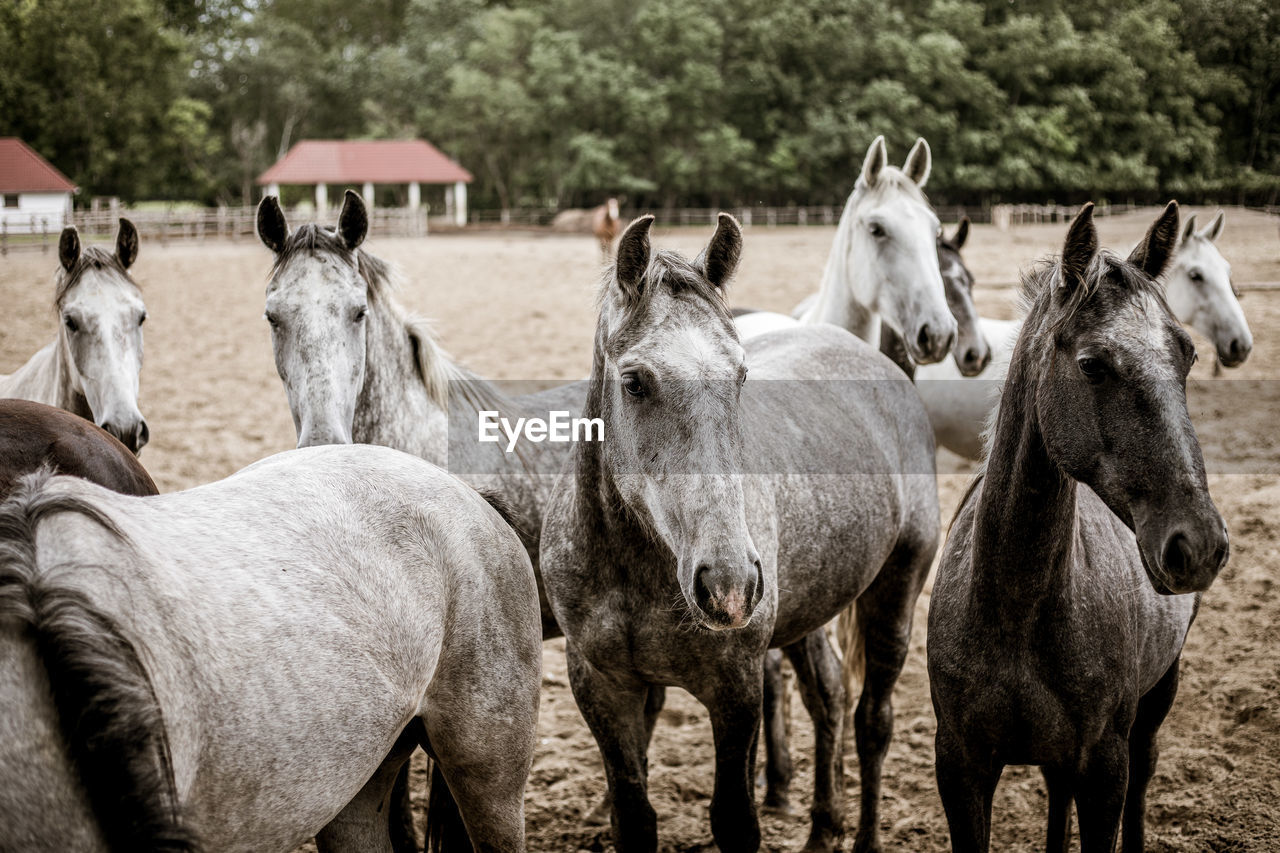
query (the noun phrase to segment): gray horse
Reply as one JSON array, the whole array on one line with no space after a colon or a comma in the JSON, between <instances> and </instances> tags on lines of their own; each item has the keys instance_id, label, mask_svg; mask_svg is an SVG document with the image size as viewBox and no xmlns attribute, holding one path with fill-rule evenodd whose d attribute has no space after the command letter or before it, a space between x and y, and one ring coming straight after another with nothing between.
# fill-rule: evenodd
<instances>
[{"instance_id":1,"label":"gray horse","mask_svg":"<svg viewBox=\"0 0 1280 853\"><path fill-rule=\"evenodd\" d=\"M526 545L537 573L542 507L568 454L568 443L526 443L519 452L507 453L502 445L459 439L460 435L477 435L477 410L495 410L512 419L523 416L546 418L551 411L579 412L587 391L583 381L532 394L506 398L488 383L455 364L439 346L427 324L408 315L394 299L390 268L382 261L360 248L368 232L367 211L359 195L347 190L335 231L308 224L290 231L276 197L265 197L258 209L258 232L276 256L266 297L265 316L270 325L276 364L286 391L300 447L357 442L393 447L446 467L478 487L500 493L520 519ZM545 638L560 635L544 597L542 611Z\"/></svg>"},{"instance_id":2,"label":"gray horse","mask_svg":"<svg viewBox=\"0 0 1280 853\"><path fill-rule=\"evenodd\" d=\"M34 475L0 507L0 770L0 850L145 850L290 851L314 835L321 851L390 851L386 803L393 778L419 743L435 757L437 815L453 813L454 822L433 823L434 834L462 849L513 851L524 850L523 793L534 746L540 672L539 628L531 566L516 535L476 492L434 466L396 451L360 445L291 451L255 464L226 480L184 492L145 498L122 496L77 478Z\"/></svg>"},{"instance_id":3,"label":"gray horse","mask_svg":"<svg viewBox=\"0 0 1280 853\"><path fill-rule=\"evenodd\" d=\"M765 333L741 347L723 294L740 256L741 232L732 217L722 214L714 238L695 262L649 247L650 216L634 221L624 234L602 288L590 387L584 413L605 423L604 441L578 443L545 513L542 566L547 593L566 638L572 691L602 752L610 791L614 840L620 851L651 851L657 848L656 817L647 797L647 748L653 725L653 695L674 684L691 692L710 712L716 751L716 783L711 805L712 832L721 851L755 851L761 840L753 794L753 764L761 718L762 662L769 647L783 647L800 676L802 696L815 725L815 792L808 850L833 850L843 830L841 736L844 698L838 663L821 627L855 599L865 646L866 680L854 719L863 783L857 850L877 850L881 769L892 731L891 693L906 657L913 609L937 546L939 524L932 434L921 402L897 369L869 345L833 325Z\"/></svg>"},{"instance_id":4,"label":"gray horse","mask_svg":"<svg viewBox=\"0 0 1280 853\"><path fill-rule=\"evenodd\" d=\"M1070 226L1061 259L1036 268L1023 278L1028 315L1015 348L997 417L985 472L965 496L948 537L932 594L928 635L928 669L937 719L937 779L955 851L985 851L989 846L992 794L1006 764L1041 765L1049 789L1048 851L1067 850L1071 801L1076 803L1083 852L1112 851L1123 813L1124 851L1142 851L1144 796L1157 759L1156 735L1176 693L1180 653L1200 600L1228 557L1228 534L1207 490L1201 451L1186 408L1185 379L1196 352L1155 283L1172 256L1178 233L1177 205L1172 202L1126 261L1099 249L1089 204Z\"/></svg>"},{"instance_id":5,"label":"gray horse","mask_svg":"<svg viewBox=\"0 0 1280 853\"><path fill-rule=\"evenodd\" d=\"M114 253L98 247L82 248L77 230L71 226L63 230L59 243L60 268L56 277L54 303L59 319L59 335L10 376L0 376L0 397L24 399L62 408L91 421L109 432L136 454L149 440L149 429L138 408L139 377L143 353L142 327L147 315L139 288L128 273L139 252L138 232L128 219L121 218Z\"/></svg>"}]
</instances>

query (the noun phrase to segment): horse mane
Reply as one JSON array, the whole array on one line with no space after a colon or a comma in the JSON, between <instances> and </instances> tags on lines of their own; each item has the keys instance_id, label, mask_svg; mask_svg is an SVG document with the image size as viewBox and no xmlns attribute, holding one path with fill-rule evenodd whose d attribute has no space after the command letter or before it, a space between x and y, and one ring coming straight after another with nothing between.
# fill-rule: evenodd
<instances>
[{"instance_id":1,"label":"horse mane","mask_svg":"<svg viewBox=\"0 0 1280 853\"><path fill-rule=\"evenodd\" d=\"M100 247L93 246L84 248L72 269L68 271L59 267L59 273L56 281L55 298L55 306L61 308L64 299L69 291L79 280L84 273L91 269L106 270L116 273L134 286L140 288L114 253Z\"/></svg>"},{"instance_id":2,"label":"horse mane","mask_svg":"<svg viewBox=\"0 0 1280 853\"><path fill-rule=\"evenodd\" d=\"M454 399L477 409L500 409L507 404L506 397L493 385L457 363L438 343L428 321L407 312L393 297L398 282L390 264L360 248L348 249L335 232L312 223L300 226L290 234L283 249L277 254L270 274L273 278L300 255L333 254L355 265L357 272L364 282L371 305L385 310L392 319L404 327L413 349L414 361L428 397L446 413Z\"/></svg>"},{"instance_id":3,"label":"horse mane","mask_svg":"<svg viewBox=\"0 0 1280 853\"><path fill-rule=\"evenodd\" d=\"M701 254L691 262L676 252L656 249L652 254L644 275L638 298L628 305L619 328L627 327L637 318L645 314L656 293L663 291L675 296L688 294L698 301L708 303L727 327L733 328L733 315L723 290L710 282L706 277ZM597 306L603 316L609 293L616 278L616 259L604 271L597 290Z\"/></svg>"},{"instance_id":4,"label":"horse mane","mask_svg":"<svg viewBox=\"0 0 1280 853\"><path fill-rule=\"evenodd\" d=\"M53 473L46 468L23 478L10 497L0 507L0 620L17 628L31 640L47 674L63 740L108 849L185 852L200 849L194 834L183 825L167 733L154 687L136 649L117 622L97 608L85 594L58 583L55 572L39 569L35 542L39 521L61 512L83 514L126 545L129 540L103 512L81 497L50 492L46 487Z\"/></svg>"}]
</instances>

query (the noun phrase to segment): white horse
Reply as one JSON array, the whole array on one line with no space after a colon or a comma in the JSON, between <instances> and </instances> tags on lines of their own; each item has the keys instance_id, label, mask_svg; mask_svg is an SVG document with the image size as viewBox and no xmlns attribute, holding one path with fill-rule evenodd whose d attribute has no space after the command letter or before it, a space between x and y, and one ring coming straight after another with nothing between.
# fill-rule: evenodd
<instances>
[{"instance_id":1,"label":"white horse","mask_svg":"<svg viewBox=\"0 0 1280 853\"><path fill-rule=\"evenodd\" d=\"M184 492L143 498L120 495L78 478L38 474L26 479L0 511L0 850L291 851L315 835L320 851L390 851L387 799L396 773L419 743L435 758L433 791L453 820L428 827L434 837L470 839L476 850L524 851L523 794L534 745L540 678L539 614L531 564L516 534L477 492L425 461L383 447L343 446L288 451L253 465L228 479Z\"/></svg>"},{"instance_id":2,"label":"white horse","mask_svg":"<svg viewBox=\"0 0 1280 853\"><path fill-rule=\"evenodd\" d=\"M91 421L111 433L136 454L148 441L150 431L138 408L137 398L143 351L142 325L147 316L140 290L128 273L139 251L138 233L130 221L121 217L114 254L97 247L82 248L76 228L69 227L63 230L59 244L60 269L55 280L55 306L61 320L58 336L12 374L0 377L0 397L24 399L62 408Z\"/></svg>"},{"instance_id":3,"label":"white horse","mask_svg":"<svg viewBox=\"0 0 1280 853\"><path fill-rule=\"evenodd\" d=\"M1224 215L1221 211L1205 229L1196 232L1194 214L1187 219L1177 253L1165 277L1165 297L1177 320L1213 341L1219 363L1231 368L1244 362L1252 348L1252 336L1230 278L1230 266L1214 243L1223 231ZM927 407L938 444L968 458L979 459L984 455L983 434L989 416L997 404L1022 321L1004 321L980 318L980 325L993 350L990 366L977 378L965 378L949 361L919 368L915 376L917 388Z\"/></svg>"},{"instance_id":4,"label":"white horse","mask_svg":"<svg viewBox=\"0 0 1280 853\"><path fill-rule=\"evenodd\" d=\"M830 323L846 329L875 346L879 344L881 320L902 337L910 358L921 365L938 362L950 351L958 327L948 307L939 266L936 241L940 231L939 220L921 191L931 171L931 153L926 140L918 138L901 170L888 165L884 138L880 135L869 147L857 183L844 208L818 291L800 303L790 317L774 312L744 313L734 319L743 340L766 332L801 324Z\"/></svg>"}]
</instances>

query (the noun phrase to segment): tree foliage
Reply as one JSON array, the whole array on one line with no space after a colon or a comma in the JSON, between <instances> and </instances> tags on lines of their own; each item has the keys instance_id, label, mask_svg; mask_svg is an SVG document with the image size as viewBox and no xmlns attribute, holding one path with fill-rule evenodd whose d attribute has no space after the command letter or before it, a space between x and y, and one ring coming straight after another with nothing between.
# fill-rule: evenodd
<instances>
[{"instance_id":1,"label":"tree foliage","mask_svg":"<svg viewBox=\"0 0 1280 853\"><path fill-rule=\"evenodd\" d=\"M934 147L933 196L965 202L1158 196L1275 198L1280 181L1280 12L1264 0L788 0L376 0L19 0L0 9L0 132L22 135L93 193L234 200L252 196L254 177L299 139L422 136L442 147L476 174L475 204L570 206L621 193L638 205L837 202L848 192L870 139L883 133L899 156L920 135Z\"/></svg>"}]
</instances>

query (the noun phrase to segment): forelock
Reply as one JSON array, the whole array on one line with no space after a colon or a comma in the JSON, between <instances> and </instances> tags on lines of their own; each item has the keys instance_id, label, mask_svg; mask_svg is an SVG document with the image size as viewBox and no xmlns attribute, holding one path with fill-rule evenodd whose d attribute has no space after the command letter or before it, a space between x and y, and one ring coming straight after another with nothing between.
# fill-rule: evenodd
<instances>
[{"instance_id":1,"label":"forelock","mask_svg":"<svg viewBox=\"0 0 1280 853\"><path fill-rule=\"evenodd\" d=\"M270 273L271 278L278 276L300 257L315 257L322 254L334 255L349 264L353 263L359 274L365 281L370 297L377 298L388 294L394 286L389 264L360 249L353 251L347 249L334 230L327 229L311 222L298 227L287 239L284 248L277 254Z\"/></svg>"},{"instance_id":2,"label":"forelock","mask_svg":"<svg viewBox=\"0 0 1280 853\"><path fill-rule=\"evenodd\" d=\"M137 288L137 282L133 280L114 252L100 247L92 246L84 249L73 268L68 271L60 269L55 291L55 306L61 308L66 295L85 273L91 270L107 271L117 275Z\"/></svg>"}]
</instances>

